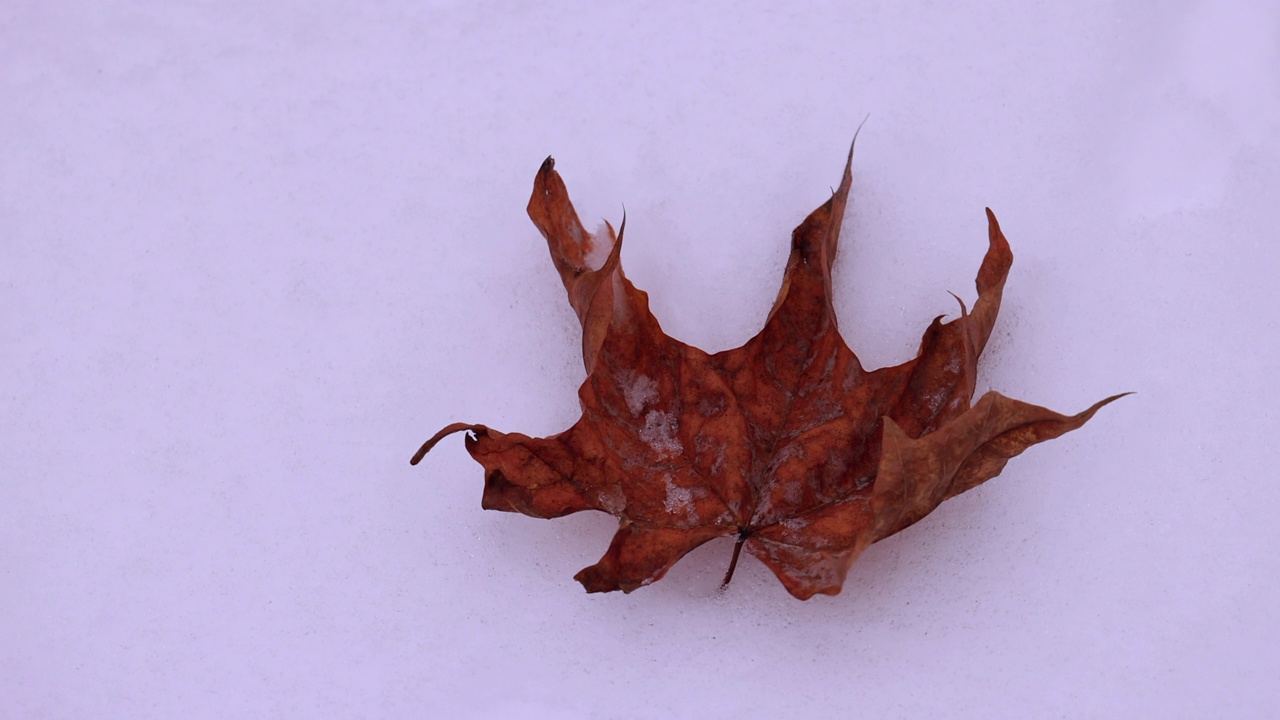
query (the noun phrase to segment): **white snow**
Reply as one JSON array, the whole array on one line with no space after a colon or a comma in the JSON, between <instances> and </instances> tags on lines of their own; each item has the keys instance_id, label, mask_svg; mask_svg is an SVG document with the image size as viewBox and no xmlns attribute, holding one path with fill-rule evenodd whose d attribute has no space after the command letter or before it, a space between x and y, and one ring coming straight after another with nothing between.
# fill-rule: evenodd
<instances>
[{"instance_id":1,"label":"white snow","mask_svg":"<svg viewBox=\"0 0 1280 720\"><path fill-rule=\"evenodd\" d=\"M587 266L593 270L599 270L607 260L613 247L614 241L608 225L602 222L592 236L591 250L585 256Z\"/></svg>"},{"instance_id":2,"label":"white snow","mask_svg":"<svg viewBox=\"0 0 1280 720\"><path fill-rule=\"evenodd\" d=\"M1280 247L1280 6L1269 2L735 4L534 3L108 3L72 0L0 6L0 718L707 718L1265 717L1280 706L1280 570L1274 440L1280 428ZM1017 456L999 477L861 556L839 597L795 602L761 563L744 553L728 592L717 594L734 538L703 544L656 583L630 594L586 595L571 576L603 555L619 523L599 512L546 521L479 509L483 472L451 437L412 469L406 460L436 428L459 419L539 436L564 431L579 415L581 332L526 205L539 164L552 153L586 225L627 214L626 269L670 334L711 351L737 346L756 333L775 298L792 230L838 183L851 132L866 114L833 285L840 327L868 370L911 358L930 319L976 297L972 282L987 244L984 205L998 215L1016 257L978 384L1068 413L1112 393L1136 389L1079 430ZM675 452L675 422L645 398L640 414L654 443Z\"/></svg>"}]
</instances>

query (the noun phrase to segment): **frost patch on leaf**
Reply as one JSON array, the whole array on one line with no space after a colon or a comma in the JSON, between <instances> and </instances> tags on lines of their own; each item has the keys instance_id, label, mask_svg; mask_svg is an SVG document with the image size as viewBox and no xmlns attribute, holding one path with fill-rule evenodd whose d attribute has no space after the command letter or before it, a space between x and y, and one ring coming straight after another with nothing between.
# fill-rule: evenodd
<instances>
[{"instance_id":1,"label":"frost patch on leaf","mask_svg":"<svg viewBox=\"0 0 1280 720\"><path fill-rule=\"evenodd\" d=\"M632 415L638 417L647 405L658 399L658 385L656 381L642 374L627 371L621 374L622 388L625 402Z\"/></svg>"},{"instance_id":2,"label":"frost patch on leaf","mask_svg":"<svg viewBox=\"0 0 1280 720\"><path fill-rule=\"evenodd\" d=\"M711 476L718 476L724 468L727 444L722 441L717 440L708 434L700 433L695 440L695 450L699 457L705 457L708 453L715 452L710 468Z\"/></svg>"},{"instance_id":3,"label":"frost patch on leaf","mask_svg":"<svg viewBox=\"0 0 1280 720\"><path fill-rule=\"evenodd\" d=\"M598 493L597 498L599 505L603 510L612 514L616 514L622 512L626 506L626 496L619 486L613 485Z\"/></svg>"},{"instance_id":4,"label":"frost patch on leaf","mask_svg":"<svg viewBox=\"0 0 1280 720\"><path fill-rule=\"evenodd\" d=\"M805 529L810 524L807 519L800 517L785 519L779 523L783 527L792 531L799 531Z\"/></svg>"},{"instance_id":5,"label":"frost patch on leaf","mask_svg":"<svg viewBox=\"0 0 1280 720\"><path fill-rule=\"evenodd\" d=\"M639 438L651 448L660 456L676 456L683 453L683 446L677 437L679 422L675 414L659 411L649 411L645 416L645 427L639 431Z\"/></svg>"},{"instance_id":6,"label":"frost patch on leaf","mask_svg":"<svg viewBox=\"0 0 1280 720\"><path fill-rule=\"evenodd\" d=\"M692 523L698 522L698 515L693 503L695 494L692 489L677 486L670 475L664 476L666 496L664 502L664 508L669 514L682 516Z\"/></svg>"},{"instance_id":7,"label":"frost patch on leaf","mask_svg":"<svg viewBox=\"0 0 1280 720\"><path fill-rule=\"evenodd\" d=\"M936 414L941 410L946 398L947 394L945 390L940 390L929 395L927 399L927 406L932 413Z\"/></svg>"}]
</instances>

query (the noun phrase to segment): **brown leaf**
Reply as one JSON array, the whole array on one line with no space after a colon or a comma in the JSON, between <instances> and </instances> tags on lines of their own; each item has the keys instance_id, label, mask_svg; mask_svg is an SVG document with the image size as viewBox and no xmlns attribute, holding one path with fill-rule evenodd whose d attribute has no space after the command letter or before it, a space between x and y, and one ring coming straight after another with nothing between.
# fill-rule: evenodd
<instances>
[{"instance_id":1,"label":"brown leaf","mask_svg":"<svg viewBox=\"0 0 1280 720\"><path fill-rule=\"evenodd\" d=\"M486 471L482 507L550 518L590 509L617 515L621 525L603 559L575 576L589 592L630 591L661 578L684 554L714 537L738 538L726 583L742 549L766 564L796 598L839 593L850 565L866 547L920 520L944 500L998 475L1008 460L1032 445L1078 428L1115 395L1072 417L989 392L971 408L978 359L992 331L1013 254L989 209L989 247L977 275L978 298L971 313L960 302L960 317L944 323L937 317L926 331L917 357L897 366L867 372L839 335L831 294L831 272L851 182L852 146L840 187L795 230L781 288L763 330L742 347L711 355L667 336L649 310L647 296L626 279L619 259L625 226L594 237L584 230L551 157L539 169L527 212L549 243L552 258L583 328L583 357L588 376L579 391L583 416L570 429L546 439L499 432L483 425L456 423L443 428L412 457L414 465L444 436L467 429L466 448Z\"/></svg>"}]
</instances>

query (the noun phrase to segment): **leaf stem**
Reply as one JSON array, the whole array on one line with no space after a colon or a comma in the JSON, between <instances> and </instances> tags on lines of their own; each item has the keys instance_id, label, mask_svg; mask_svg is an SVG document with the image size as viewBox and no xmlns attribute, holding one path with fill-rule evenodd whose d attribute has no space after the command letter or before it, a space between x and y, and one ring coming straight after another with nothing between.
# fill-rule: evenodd
<instances>
[{"instance_id":1,"label":"leaf stem","mask_svg":"<svg viewBox=\"0 0 1280 720\"><path fill-rule=\"evenodd\" d=\"M733 551L730 564L722 583L721 587L722 591L728 585L732 578L737 565L741 550L745 540L749 537L750 533L745 530L739 532L738 538Z\"/></svg>"}]
</instances>

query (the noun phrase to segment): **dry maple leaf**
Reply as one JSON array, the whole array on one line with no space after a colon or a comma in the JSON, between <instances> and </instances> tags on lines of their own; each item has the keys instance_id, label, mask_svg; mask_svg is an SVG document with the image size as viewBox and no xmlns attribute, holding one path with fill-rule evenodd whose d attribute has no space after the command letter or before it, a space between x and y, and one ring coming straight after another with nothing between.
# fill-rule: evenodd
<instances>
[{"instance_id":1,"label":"dry maple leaf","mask_svg":"<svg viewBox=\"0 0 1280 720\"><path fill-rule=\"evenodd\" d=\"M647 296L626 279L619 258L625 226L592 236L584 230L550 157L539 170L527 212L549 243L552 258L583 328L583 353L587 376L578 393L583 415L570 429L546 439L500 432L483 425L456 423L443 428L413 456L414 465L444 436L467 429L466 448L486 471L482 507L550 519L590 508L618 516L620 526L602 560L575 575L588 592L631 591L659 579L686 553L715 537L737 537L726 584L743 548L768 566L795 598L839 593L851 563L870 545L915 523L944 501L997 475L1009 459L1032 445L1078 428L1115 395L1072 417L989 392L971 407L977 360L993 328L1013 254L988 208L990 244L977 276L978 301L950 323L935 319L925 333L917 357L900 365L867 372L841 338L831 300L831 271L851 182L852 146L840 187L795 230L782 286L762 331L740 348L710 354L666 336L649 310Z\"/></svg>"}]
</instances>

